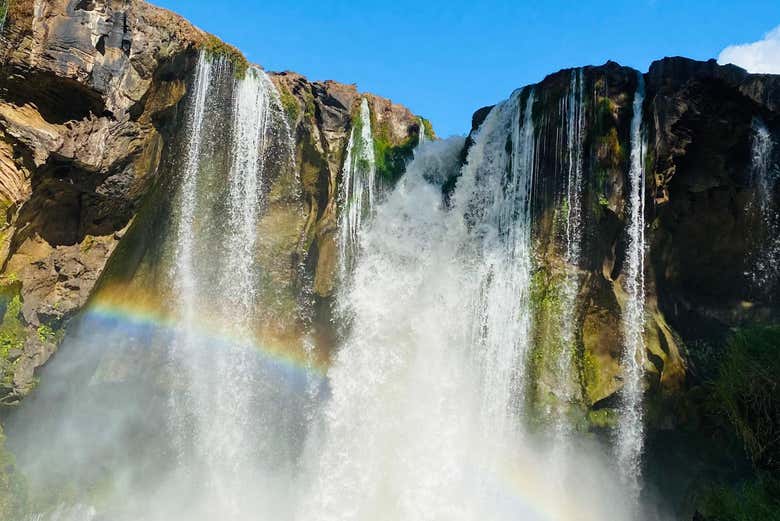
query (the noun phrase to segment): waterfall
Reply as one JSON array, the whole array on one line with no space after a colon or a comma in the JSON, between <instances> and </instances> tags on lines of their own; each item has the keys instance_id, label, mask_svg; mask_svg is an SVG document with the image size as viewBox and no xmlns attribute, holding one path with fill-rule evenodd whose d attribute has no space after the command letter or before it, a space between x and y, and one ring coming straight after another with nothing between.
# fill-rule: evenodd
<instances>
[{"instance_id":1,"label":"waterfall","mask_svg":"<svg viewBox=\"0 0 780 521\"><path fill-rule=\"evenodd\" d=\"M198 61L188 109L188 116L184 129L186 140L180 183L176 199L178 215L174 225L173 238L176 263L172 264L169 276L172 282L183 324L193 324L195 320L196 283L193 262L195 236L194 223L197 199L196 192L202 145L202 136L209 92L214 76L219 76L225 65L224 62L212 63L205 52L201 52ZM184 460L185 433L188 431L186 411L193 409L193 393L186 393L183 397L172 394L171 434L177 441L180 460ZM187 347L194 341L190 336L191 328L185 328L177 337L171 345L170 354L172 364L187 356ZM183 399L185 403L176 402Z\"/></svg>"},{"instance_id":2,"label":"waterfall","mask_svg":"<svg viewBox=\"0 0 780 521\"><path fill-rule=\"evenodd\" d=\"M51 503L34 504L31 521L86 521L104 517L153 521L176 519L291 519L295 486L294 474L306 434L313 397L306 393L312 380L320 381L304 367L295 367L265 345L261 304L266 299L262 258L266 246L259 232L273 214L265 195L282 174L292 177L294 147L281 99L269 76L251 66L243 79L236 79L228 61L201 53L185 103L182 126L171 147L170 170L161 187L172 187L170 199L154 206L146 224L162 230L159 236L137 245L145 271L131 281L97 289L95 300L72 325L62 347L67 356L53 358L36 398L27 401L12 426L20 446L18 461L35 492ZM145 225L128 232L127 239L150 233ZM129 268L136 275L141 269L135 264ZM56 438L56 443L45 442L42 437Z\"/></svg>"},{"instance_id":3,"label":"waterfall","mask_svg":"<svg viewBox=\"0 0 780 521\"><path fill-rule=\"evenodd\" d=\"M534 90L525 88L493 108L475 136L449 206L443 203L440 183L457 174L463 139L433 141L420 149L396 187L376 209L376 216L363 226L361 255L355 262L352 283L338 299L351 310L351 327L329 370L330 396L307 448L296 519L327 521L373 520L380 521L415 520L440 521L583 519L622 518L621 504L608 489L605 469L587 460L588 450L572 454L572 480L579 485L561 494L559 485L544 474L547 457L524 430L525 359L529 349L532 198L536 144L533 118ZM599 502L603 497L610 497L609 505Z\"/></svg>"},{"instance_id":4,"label":"waterfall","mask_svg":"<svg viewBox=\"0 0 780 521\"><path fill-rule=\"evenodd\" d=\"M622 360L623 376L622 401L617 430L617 456L619 469L636 500L639 494L644 431L643 422L643 388L644 366L646 359L644 339L645 307L645 277L644 273L645 231L645 174L644 170L645 148L642 131L644 91L643 77L640 73L633 103L633 114L631 122L631 145L629 179L627 246L624 264L624 287L626 295L622 316L622 330L624 345Z\"/></svg>"},{"instance_id":5,"label":"waterfall","mask_svg":"<svg viewBox=\"0 0 780 521\"><path fill-rule=\"evenodd\" d=\"M750 180L755 189L754 201L748 208L756 213L761 223L761 229L759 239L761 245L754 250L749 275L756 289L765 293L771 293L774 289L780 275L780 211L773 202L775 188L779 175L773 163L773 156L775 143L769 130L761 120L755 119L753 123L753 134L752 138Z\"/></svg>"},{"instance_id":6,"label":"waterfall","mask_svg":"<svg viewBox=\"0 0 780 521\"><path fill-rule=\"evenodd\" d=\"M418 147L424 143L426 142L425 129L425 127L424 122L422 118L418 118L419 124L418 146Z\"/></svg>"},{"instance_id":7,"label":"waterfall","mask_svg":"<svg viewBox=\"0 0 780 521\"><path fill-rule=\"evenodd\" d=\"M480 284L473 298L476 303L473 332L473 343L476 349L477 362L482 366L484 391L482 407L485 415L484 428L503 432L515 422L522 403L519 399L525 391L524 370L530 335L530 301L532 192L535 148L532 112L535 92L529 88L524 105L521 101L523 91L516 91L511 98L491 111L468 159L467 176L474 167L473 178L483 181L477 184L471 205L484 205L482 220L477 222L482 260L479 271ZM507 136L511 141L511 148L506 150Z\"/></svg>"},{"instance_id":8,"label":"waterfall","mask_svg":"<svg viewBox=\"0 0 780 521\"><path fill-rule=\"evenodd\" d=\"M561 288L559 325L561 342L556 365L558 380L557 397L562 403L554 419L556 437L559 443L565 443L570 426L566 418L566 407L573 398L573 390L571 386L571 369L575 346L577 326L577 299L580 288L580 276L579 267L582 244L583 220L582 195L583 175L583 144L585 128L584 89L584 73L582 69L572 70L569 91L563 115L563 127L566 131L566 142L565 159L567 178L564 209L565 213L563 257L566 263L566 272Z\"/></svg>"},{"instance_id":9,"label":"waterfall","mask_svg":"<svg viewBox=\"0 0 780 521\"><path fill-rule=\"evenodd\" d=\"M349 137L342 174L339 222L339 263L341 280L346 281L360 248L359 236L363 220L371 216L374 209L376 167L374 145L371 126L371 116L368 100L364 97L361 102L359 115L355 120Z\"/></svg>"},{"instance_id":10,"label":"waterfall","mask_svg":"<svg viewBox=\"0 0 780 521\"><path fill-rule=\"evenodd\" d=\"M231 163L228 175L227 194L228 200L225 231L221 256L222 267L211 296L220 308L216 310L225 329L232 338L243 339L253 338L252 320L256 315L258 284L257 268L254 262L257 243L257 230L265 148L271 109L271 91L273 87L264 72L251 68L244 79L236 84L233 96ZM241 341L225 350L207 355L213 362L214 388L207 390L211 404L198 413L201 417L202 436L200 443L209 450L209 464L218 476L214 483L224 498L233 497L238 484L230 478L236 474L248 456L254 454L257 434L252 416L251 391L255 368L252 363L251 342Z\"/></svg>"},{"instance_id":11,"label":"waterfall","mask_svg":"<svg viewBox=\"0 0 780 521\"><path fill-rule=\"evenodd\" d=\"M73 474L80 488L102 485L107 474L113 487L102 504L80 489L77 501L32 519L85 521L104 517L148 520L423 521L597 520L627 518L619 487L600 458L597 444L586 439L567 455L566 476L549 476L549 442L529 427L532 412L525 408L531 354L533 190L539 163L534 87L517 91L493 108L471 138L465 164L461 163L466 139L431 140L417 150L402 179L377 202L371 115L365 98L350 134L340 194L339 243L342 275L348 276L337 296L339 307L348 310L350 326L334 355L325 383L314 392L299 368L273 365L261 356L262 336L257 332L265 276L258 260L263 218L274 214L272 203L264 198L278 166L293 149L287 119L274 85L262 71L251 68L244 79L234 80L230 64L201 54L186 107L185 124L178 144L183 149L174 166L171 235L163 240L162 257L174 264L159 277L170 294L153 294L154 299L170 298L171 315L139 326L137 319L84 323L94 352L105 353L106 343L118 352L130 345L144 363L130 365L132 372L151 372L129 382L118 378L97 390L116 393L84 407L80 395L44 389L60 378L46 378L43 391L47 405L68 412L66 429L39 429L40 423L28 423L38 432L26 461L47 450L45 463L56 459L59 472L48 474L39 489ZM581 70L572 76L565 117L567 175L566 265L576 274L580 249L584 79ZM53 431L84 453L73 459L58 444L45 443ZM446 204L441 193L445 183L458 179ZM73 396L78 403L63 407L56 397ZM580 279L570 278L574 300ZM54 376L74 377L67 366ZM157 351L168 349L157 369ZM154 378L165 380L142 388Z\"/></svg>"},{"instance_id":12,"label":"waterfall","mask_svg":"<svg viewBox=\"0 0 780 521\"><path fill-rule=\"evenodd\" d=\"M276 480L265 475L264 468L268 464L280 475L284 474L285 442L278 439L289 427L291 413L275 413L287 400L283 393L269 385L273 380L259 361L254 343L260 280L256 260L258 222L262 211L262 193L267 157L279 133L274 129L285 117L274 85L263 71L250 67L244 79L234 81L228 126L227 175L214 165L220 160L215 151L204 154L201 148L211 137L201 132L209 74L214 69L225 69L221 60L213 64L201 56L194 92L192 125L186 150L187 158L180 185L174 277L178 310L182 313L171 351L172 363L183 375L185 390L183 403L174 403L174 414L186 417L173 427L179 436L190 436L191 451L183 464L190 473L201 474L210 497L205 507L214 512L228 512L235 517L246 511L247 503L257 502L252 489L262 483L272 488ZM217 343L199 333L205 323L227 341ZM292 148L282 143L281 150L273 155L276 162L285 162L284 154ZM278 507L265 505L269 516ZM213 79L226 80L225 76L213 75Z\"/></svg>"}]
</instances>

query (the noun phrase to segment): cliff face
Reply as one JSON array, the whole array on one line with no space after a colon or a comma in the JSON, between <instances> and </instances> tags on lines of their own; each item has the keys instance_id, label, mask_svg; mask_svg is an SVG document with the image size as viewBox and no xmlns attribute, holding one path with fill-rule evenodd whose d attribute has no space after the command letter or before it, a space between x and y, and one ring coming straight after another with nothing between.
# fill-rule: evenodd
<instances>
[{"instance_id":1,"label":"cliff face","mask_svg":"<svg viewBox=\"0 0 780 521\"><path fill-rule=\"evenodd\" d=\"M659 286L659 303L670 321L688 343L717 341L729 328L750 323L776 321L779 301L777 291L778 274L776 261L768 258L776 253L775 218L780 185L776 182L777 148L767 145L765 157L761 157L761 133L765 132L776 144L780 129L778 76L749 75L739 68L676 58L655 62L647 75L649 102L645 109L653 122L650 144L655 155L651 183L655 199L655 217L650 254Z\"/></svg>"},{"instance_id":2,"label":"cliff face","mask_svg":"<svg viewBox=\"0 0 780 521\"><path fill-rule=\"evenodd\" d=\"M183 106L199 50L226 57L237 76L244 74L248 65L240 53L173 14L140 1L90 1L62 0L51 2L11 0L0 48L0 204L3 210L0 249L3 305L0 332L0 404L14 404L35 386L34 372L52 356L69 320L85 305L114 250L143 208L165 207L177 131L181 127ZM360 95L355 87L332 82L312 83L297 74L271 75L281 94L295 138L297 169L280 170L269 183L267 215L263 218L267 255L261 261L269 276L275 307L289 311L275 332L280 337L299 336L312 320L328 320L329 301L333 291L333 230L341 162ZM378 97L368 96L388 153L408 153L420 130L420 120L404 108ZM151 210L155 215L143 219L113 272L120 278L132 276L150 241L138 239L167 216ZM322 313L294 310L288 303L307 299L313 294L321 303Z\"/></svg>"},{"instance_id":3,"label":"cliff face","mask_svg":"<svg viewBox=\"0 0 780 521\"><path fill-rule=\"evenodd\" d=\"M735 328L778 323L780 270L780 76L752 75L739 68L670 57L652 64L647 75L615 63L554 73L522 93L524 101L533 89L534 153L532 323L529 400L542 416L563 404L578 419L577 428L600 430L613 426L624 378L621 361L625 348L622 322L628 299L626 292L632 119L637 92L645 92L641 108L645 141L645 321L647 424L652 432L670 431L702 414L701 384L713 374L727 337ZM249 64L238 51L166 11L137 0L11 0L0 43L0 406L14 406L36 386L36 372L54 353L69 324L91 299L149 300L163 308L169 300L160 285L160 248L174 212L186 108L200 51L222 60L232 73L217 87L226 105ZM422 132L433 138L426 122L402 106L333 81L314 82L292 72L270 73L292 137L292 162L279 161L265 169L256 261L262 274L257 327L264 342L304 347L313 344L324 365L339 334L331 313L338 286L338 224L345 153L364 98L369 104L378 182L387 188L397 181ZM203 170L228 170L228 144L217 140ZM560 355L567 348L574 352L570 382L560 382ZM110 376L120 380L143 363L121 359ZM476 111L463 159L490 107ZM13 486L0 471L0 494ZM448 196L457 180L456 174L443 188ZM228 106L215 111L229 119ZM8 459L0 445L0 463Z\"/></svg>"},{"instance_id":4,"label":"cliff face","mask_svg":"<svg viewBox=\"0 0 780 521\"><path fill-rule=\"evenodd\" d=\"M3 306L1 402L14 403L34 386L34 372L55 350L65 324L84 306L116 247L144 205L164 207L173 145L199 48L228 57L237 75L246 70L246 60L237 52L173 14L141 2L29 2L11 1L0 54L0 202L4 211L0 243ZM766 216L777 210L759 203L777 200L777 185L762 185L755 179L753 143L758 121L777 136L780 82L776 76L748 74L738 67L674 58L655 62L645 76L644 118L649 148L647 169L649 269L646 337L649 385L667 395L684 388L695 355L685 351L700 342L719 344L731 327L777 318L777 267L769 266L759 244L770 250L775 223ZM338 188L347 141L362 97L370 101L379 177L390 185L401 171L421 131L422 120L400 105L335 82L311 82L296 73L271 74L288 117L295 144L295 169L278 169L267 184L267 210L260 225L265 242L261 262L269 278L269 333L287 342L311 333L326 353L335 340L330 314L336 285ZM582 69L583 119L582 252L577 262L581 279L576 306L579 401L591 408L607 407L621 386L620 315L626 299L622 292L631 106L638 83L637 71L612 63ZM564 271L560 209L568 203L566 166L555 146L572 89L572 71L560 71L534 86L539 173L535 189L538 271L535 278L537 398L554 394L555 335ZM160 212L140 225L115 272L131 278L149 244L143 239L166 215ZM474 114L475 131L488 112L485 108ZM770 278L758 280L759 270Z\"/></svg>"},{"instance_id":5,"label":"cliff face","mask_svg":"<svg viewBox=\"0 0 780 521\"><path fill-rule=\"evenodd\" d=\"M425 132L421 118L412 114L408 109L383 98L369 94L360 94L354 85L346 85L331 81L312 83L296 73L272 74L272 79L278 87L292 126L296 148L295 152L301 186L300 199L302 211L295 214L302 232L292 258L303 263L300 283L311 300L308 308L318 345L326 352L333 346L335 332L331 320L332 301L337 284L337 215L340 199L339 186L348 140L362 99L367 98L370 107L372 130L376 154L377 174L387 185L392 184L403 171L421 132Z\"/></svg>"},{"instance_id":6,"label":"cliff face","mask_svg":"<svg viewBox=\"0 0 780 521\"><path fill-rule=\"evenodd\" d=\"M176 107L184 95L189 50L207 37L175 15L141 2L36 2L19 0L11 2L0 51L0 198L4 214L0 253L5 296L0 403L13 403L34 385L33 371L50 357L60 336L56 332L85 302L108 259L155 176L165 144L175 126Z\"/></svg>"},{"instance_id":7,"label":"cliff face","mask_svg":"<svg viewBox=\"0 0 780 521\"><path fill-rule=\"evenodd\" d=\"M710 370L702 360L720 349L733 328L777 321L777 206L780 184L775 182L778 154L776 147L763 158L757 158L762 132L778 143L778 76L749 74L738 67L671 57L653 64L644 76L643 126L646 140L645 177L646 290L644 338L647 359L645 387L650 390L649 420L652 426L672 426L687 416L679 401ZM532 399L542 412L559 399L558 360L562 348L562 319L574 321L575 370L571 376L577 403L584 407L590 427L608 426L623 383L621 359L624 349L621 321L627 298L625 288L628 224L632 105L641 78L638 71L610 62L603 66L561 71L532 86L535 140L534 203L535 273L533 282L534 346L531 362L535 392ZM572 261L566 245L571 239L569 220L571 204L580 208L577 257ZM566 286L572 263L576 264L577 287L573 313L567 315ZM571 152L581 142L582 181L572 188ZM579 107L578 137L569 133L574 104ZM488 113L489 106L474 113L472 137Z\"/></svg>"}]
</instances>

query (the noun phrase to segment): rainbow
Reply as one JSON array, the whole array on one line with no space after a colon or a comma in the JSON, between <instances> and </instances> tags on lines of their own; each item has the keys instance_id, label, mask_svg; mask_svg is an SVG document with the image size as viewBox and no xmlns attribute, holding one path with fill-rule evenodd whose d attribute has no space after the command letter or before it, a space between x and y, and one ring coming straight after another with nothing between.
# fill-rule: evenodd
<instances>
[{"instance_id":1,"label":"rainbow","mask_svg":"<svg viewBox=\"0 0 780 521\"><path fill-rule=\"evenodd\" d=\"M206 317L198 317L194 326L187 326L187 332L198 336L216 349L234 346L246 346L259 356L265 366L294 377L312 379L322 381L326 376L328 365L323 356L306 351L303 346L303 340L292 335L280 336L266 330L263 334L238 335L225 327ZM178 318L164 309L161 303L164 299L146 292L135 289L113 287L102 289L87 305L81 318L86 321L96 321L108 330L146 332L156 331L173 335L181 333L184 329Z\"/></svg>"}]
</instances>

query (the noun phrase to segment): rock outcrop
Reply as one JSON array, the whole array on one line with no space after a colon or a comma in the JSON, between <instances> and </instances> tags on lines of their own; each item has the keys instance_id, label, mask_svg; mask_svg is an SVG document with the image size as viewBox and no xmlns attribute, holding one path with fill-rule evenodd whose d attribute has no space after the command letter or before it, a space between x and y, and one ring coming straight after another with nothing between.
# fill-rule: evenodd
<instances>
[{"instance_id":1,"label":"rock outcrop","mask_svg":"<svg viewBox=\"0 0 780 521\"><path fill-rule=\"evenodd\" d=\"M191 50L207 41L207 35L173 14L142 2L97 2L12 0L0 47L0 203L4 211L0 251L7 306L2 332L4 356L0 356L3 378L0 388L0 403L14 403L34 386L34 369L44 363L55 349L61 326L81 308L154 178L167 140L173 130L177 105L184 95ZM21 323L21 328L10 327L8 321ZM8 316L19 307L19 316Z\"/></svg>"},{"instance_id":2,"label":"rock outcrop","mask_svg":"<svg viewBox=\"0 0 780 521\"><path fill-rule=\"evenodd\" d=\"M228 58L237 77L245 73L248 63L237 50L196 28L177 15L138 0L58 1L11 0L0 46L0 207L0 254L4 320L0 326L0 404L14 404L35 386L35 371L53 355L67 325L89 299L114 251L142 209L166 200L154 191L170 190L166 175L192 72L200 50ZM355 87L332 82L312 83L294 73L271 75L281 93L296 140L297 171L283 172L270 182L268 213L261 225L268 228L265 260L275 295L283 303L317 296L322 312L302 317L298 311L291 312L282 329L302 329L288 325L314 319L328 322L329 300L333 292L333 231L341 163L359 93ZM404 108L376 96L368 96L388 155L400 153L400 168L420 130L420 119ZM134 261L123 258L112 271L119 273ZM397 176L398 160L386 169Z\"/></svg>"}]
</instances>

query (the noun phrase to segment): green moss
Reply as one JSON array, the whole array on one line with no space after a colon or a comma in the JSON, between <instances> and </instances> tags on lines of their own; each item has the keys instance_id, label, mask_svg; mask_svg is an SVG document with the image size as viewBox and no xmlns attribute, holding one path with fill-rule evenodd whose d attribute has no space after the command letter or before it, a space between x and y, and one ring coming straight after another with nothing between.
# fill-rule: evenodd
<instances>
[{"instance_id":1,"label":"green moss","mask_svg":"<svg viewBox=\"0 0 780 521\"><path fill-rule=\"evenodd\" d=\"M591 428L600 429L611 429L617 425L618 415L615 409L604 408L606 409L593 410L589 410L587 414L587 422Z\"/></svg>"},{"instance_id":2,"label":"green moss","mask_svg":"<svg viewBox=\"0 0 780 521\"><path fill-rule=\"evenodd\" d=\"M652 147L648 147L645 156L645 172L649 175L654 172L655 162L655 149Z\"/></svg>"},{"instance_id":3,"label":"green moss","mask_svg":"<svg viewBox=\"0 0 780 521\"><path fill-rule=\"evenodd\" d=\"M596 108L597 116L596 122L603 130L615 125L615 113L617 110L617 106L614 101L607 97L599 97Z\"/></svg>"},{"instance_id":4,"label":"green moss","mask_svg":"<svg viewBox=\"0 0 780 521\"><path fill-rule=\"evenodd\" d=\"M280 97L282 105L291 123L295 123L300 115L300 107L296 98L285 86L281 86L280 91Z\"/></svg>"},{"instance_id":5,"label":"green moss","mask_svg":"<svg viewBox=\"0 0 780 521\"><path fill-rule=\"evenodd\" d=\"M747 454L757 468L766 468L780 471L780 327L753 327L736 331L728 341L720 363L717 375L709 385L712 398L711 407L714 413L726 418L744 445Z\"/></svg>"},{"instance_id":6,"label":"green moss","mask_svg":"<svg viewBox=\"0 0 780 521\"><path fill-rule=\"evenodd\" d=\"M623 154L623 150L620 144L616 127L612 127L606 134L600 138L600 144L604 147L606 154L602 162L602 166L606 167L617 168L621 165L624 159Z\"/></svg>"},{"instance_id":7,"label":"green moss","mask_svg":"<svg viewBox=\"0 0 780 521\"><path fill-rule=\"evenodd\" d=\"M0 31L2 31L5 25L6 20L8 12L8 0L0 0Z\"/></svg>"},{"instance_id":8,"label":"green moss","mask_svg":"<svg viewBox=\"0 0 780 521\"><path fill-rule=\"evenodd\" d=\"M399 145L393 146L390 142L383 134L376 136L374 142L375 146L376 168L377 175L382 179L392 184L398 180L405 171L407 161L412 157L414 149L416 145L416 140L411 137Z\"/></svg>"},{"instance_id":9,"label":"green moss","mask_svg":"<svg viewBox=\"0 0 780 521\"><path fill-rule=\"evenodd\" d=\"M551 391L559 384L557 362L564 349L573 349L574 347L563 342L560 333L560 318L562 314L562 293L565 276L545 269L538 269L533 273L531 283L531 301L534 327L532 348L529 354L528 369L533 388L527 393L530 401L529 407L542 415L553 406L558 406L558 401Z\"/></svg>"},{"instance_id":10,"label":"green moss","mask_svg":"<svg viewBox=\"0 0 780 521\"><path fill-rule=\"evenodd\" d=\"M17 289L10 289L16 292L6 304L2 322L0 325L0 360L6 360L11 350L22 348L26 337L26 330L21 319L21 313L22 301ZM2 297L8 298L7 294Z\"/></svg>"},{"instance_id":11,"label":"green moss","mask_svg":"<svg viewBox=\"0 0 780 521\"><path fill-rule=\"evenodd\" d=\"M81 243L80 248L81 253L87 253L92 249L95 244L95 240L94 236L87 235Z\"/></svg>"},{"instance_id":12,"label":"green moss","mask_svg":"<svg viewBox=\"0 0 780 521\"><path fill-rule=\"evenodd\" d=\"M316 114L316 109L313 96L310 92L306 91L304 95L305 103L305 109L304 113L307 118L313 119Z\"/></svg>"},{"instance_id":13,"label":"green moss","mask_svg":"<svg viewBox=\"0 0 780 521\"><path fill-rule=\"evenodd\" d=\"M50 343L55 341L57 338L57 332L48 325L43 324L37 328L37 334L39 338L42 342Z\"/></svg>"},{"instance_id":14,"label":"green moss","mask_svg":"<svg viewBox=\"0 0 780 521\"><path fill-rule=\"evenodd\" d=\"M400 143L393 143L392 134L387 124L379 124L371 110L371 128L374 145L376 176L388 185L393 185L402 175L405 171L407 162L413 157L413 153L418 141L418 136L410 135ZM353 115L352 122L356 137L361 136L362 124L359 112ZM425 125L425 119L422 124Z\"/></svg>"},{"instance_id":15,"label":"green moss","mask_svg":"<svg viewBox=\"0 0 780 521\"><path fill-rule=\"evenodd\" d=\"M780 480L767 474L762 474L753 479L739 483L734 486L718 485L712 486L702 494L698 502L698 509L707 521L775 521L780 520Z\"/></svg>"},{"instance_id":16,"label":"green moss","mask_svg":"<svg viewBox=\"0 0 780 521\"><path fill-rule=\"evenodd\" d=\"M206 51L207 55L213 58L224 58L232 64L234 76L238 79L243 79L246 75L249 66L249 62L245 57L238 49L231 45L226 43L214 35L208 35L206 39L201 45L201 49Z\"/></svg>"}]
</instances>

